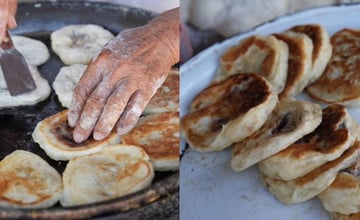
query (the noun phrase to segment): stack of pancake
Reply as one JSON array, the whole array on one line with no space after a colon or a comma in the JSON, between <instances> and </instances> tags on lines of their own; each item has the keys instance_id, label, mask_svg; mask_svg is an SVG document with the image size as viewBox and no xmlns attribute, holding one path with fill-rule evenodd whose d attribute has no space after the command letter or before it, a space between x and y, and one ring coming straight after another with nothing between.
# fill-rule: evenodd
<instances>
[{"instance_id":1,"label":"stack of pancake","mask_svg":"<svg viewBox=\"0 0 360 220\"><path fill-rule=\"evenodd\" d=\"M222 55L217 73L212 83L195 97L191 104L189 113L181 119L181 134L187 141L191 148L200 152L219 151L231 146L232 150L230 165L234 171L241 171L255 164L259 167L261 180L269 191L283 203L292 204L306 201L319 195L326 209L335 216L353 215L359 211L358 207L360 195L353 199L346 196L359 189L360 184L354 173L343 171L360 161L360 128L347 111L348 106L360 106L360 76L357 71L360 67L360 31L345 29L334 34L331 38L325 28L318 24L294 26L284 32L266 36L251 36L241 40L239 44L230 48ZM300 101L295 98L303 91L308 93L315 101ZM343 194L341 201L331 202ZM343 207L338 207L341 202Z\"/></svg>"}]
</instances>

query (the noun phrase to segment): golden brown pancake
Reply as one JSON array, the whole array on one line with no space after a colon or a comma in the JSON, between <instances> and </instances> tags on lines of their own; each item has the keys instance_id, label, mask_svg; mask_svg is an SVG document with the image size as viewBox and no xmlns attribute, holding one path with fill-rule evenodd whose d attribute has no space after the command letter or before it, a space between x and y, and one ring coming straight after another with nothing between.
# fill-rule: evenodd
<instances>
[{"instance_id":1,"label":"golden brown pancake","mask_svg":"<svg viewBox=\"0 0 360 220\"><path fill-rule=\"evenodd\" d=\"M179 110L179 70L177 69L172 69L169 73L169 74L167 78L163 84L157 91L145 108L143 113L144 115L151 114L166 112L172 111L173 112L178 112Z\"/></svg>"},{"instance_id":2,"label":"golden brown pancake","mask_svg":"<svg viewBox=\"0 0 360 220\"><path fill-rule=\"evenodd\" d=\"M259 164L259 168L266 176L277 179L288 180L294 179L302 176L320 166L339 157L347 149L353 144L357 137L357 133L358 127L349 114L344 106L333 104L324 109L323 110L323 115L321 124L312 132L299 140L284 150L263 161Z\"/></svg>"},{"instance_id":3,"label":"golden brown pancake","mask_svg":"<svg viewBox=\"0 0 360 220\"><path fill-rule=\"evenodd\" d=\"M356 142L355 144L343 153L340 157L321 166L317 168L311 172L301 177L292 180L286 181L272 178L268 177L261 173L261 179L264 184L269 191L273 194L282 202L287 204L291 204L303 202L316 196L326 189L329 185L330 186L335 179L339 171L348 167L354 164L359 159L360 155L360 142Z\"/></svg>"},{"instance_id":4,"label":"golden brown pancake","mask_svg":"<svg viewBox=\"0 0 360 220\"><path fill-rule=\"evenodd\" d=\"M331 56L332 52L332 46L330 42L330 37L326 29L322 25L318 24L309 24L305 25L300 25L292 27L290 30L296 32L305 34L311 39L313 44L312 61L311 73L309 79L309 85L315 81L320 77L324 70Z\"/></svg>"},{"instance_id":5,"label":"golden brown pancake","mask_svg":"<svg viewBox=\"0 0 360 220\"><path fill-rule=\"evenodd\" d=\"M333 51L332 56L323 74L316 82L309 86L307 91L312 98L319 101L327 103L338 103L347 106L360 106L360 73L359 75L360 67L360 30L343 29L331 37L331 43L333 47Z\"/></svg>"},{"instance_id":6,"label":"golden brown pancake","mask_svg":"<svg viewBox=\"0 0 360 220\"><path fill-rule=\"evenodd\" d=\"M307 85L311 74L310 70L312 65L312 56L313 46L312 42L308 36L304 34L289 31L281 34L273 34L276 38L283 41L288 45L289 51L288 66L286 82L285 87L279 95L280 100L285 98L294 97L301 92Z\"/></svg>"},{"instance_id":7,"label":"golden brown pancake","mask_svg":"<svg viewBox=\"0 0 360 220\"><path fill-rule=\"evenodd\" d=\"M219 151L227 147L233 143L238 142L250 135L262 126L275 106L277 101L277 96L268 82L263 77L258 74L237 74L229 77L220 83L214 84L203 90L193 101L191 105L191 112L183 117L181 123L182 134L191 147L196 150L201 152L214 151Z\"/></svg>"},{"instance_id":8,"label":"golden brown pancake","mask_svg":"<svg viewBox=\"0 0 360 220\"><path fill-rule=\"evenodd\" d=\"M60 203L64 206L71 206L91 203L108 200L129 194L141 190L150 186L154 176L154 170L145 151L141 148L136 146L120 144L105 146L100 152L73 158L68 162L63 173L63 182L64 188Z\"/></svg>"},{"instance_id":9,"label":"golden brown pancake","mask_svg":"<svg viewBox=\"0 0 360 220\"><path fill-rule=\"evenodd\" d=\"M109 136L104 139L100 141L94 140L91 136L85 141L79 144L74 142L72 136L73 128L69 127L67 120L67 116L68 110L64 110L41 121L37 125L35 129L32 134L34 141L38 143L40 147L44 150L49 157L55 160L68 160L74 157L88 154L97 152L101 150L105 145L120 143L120 138L114 130Z\"/></svg>"},{"instance_id":10,"label":"golden brown pancake","mask_svg":"<svg viewBox=\"0 0 360 220\"><path fill-rule=\"evenodd\" d=\"M289 51L287 45L273 36L252 36L240 41L238 45L230 48L222 55L220 62L220 67L214 82L218 82L233 74L244 73L256 73L265 77L273 87L276 92L280 92L284 88L287 72L287 63Z\"/></svg>"},{"instance_id":11,"label":"golden brown pancake","mask_svg":"<svg viewBox=\"0 0 360 220\"><path fill-rule=\"evenodd\" d=\"M0 207L27 208L45 208L53 206L61 197L63 189L61 177L59 173L44 160L37 155L31 152L20 150L16 150L4 158L0 163Z\"/></svg>"},{"instance_id":12,"label":"golden brown pancake","mask_svg":"<svg viewBox=\"0 0 360 220\"><path fill-rule=\"evenodd\" d=\"M164 113L154 114L142 117L139 120L133 129L121 137L122 143L126 144L139 146L143 148L150 157L150 161L156 171L163 171L178 170L179 166L179 141L180 143L179 134L180 127L179 112L165 112Z\"/></svg>"},{"instance_id":13,"label":"golden brown pancake","mask_svg":"<svg viewBox=\"0 0 360 220\"><path fill-rule=\"evenodd\" d=\"M232 170L241 171L275 154L285 149L293 143L305 135L313 131L321 122L322 113L320 105L313 103L303 101L289 100L286 99L279 102L262 127L253 134L242 141L235 144L232 152L231 163Z\"/></svg>"},{"instance_id":14,"label":"golden brown pancake","mask_svg":"<svg viewBox=\"0 0 360 220\"><path fill-rule=\"evenodd\" d=\"M333 214L343 215L343 218L347 217L349 219L353 218L358 214L360 213L360 168L360 160L358 160L357 163L339 173L333 183L325 190L319 194L319 198L326 210Z\"/></svg>"}]
</instances>

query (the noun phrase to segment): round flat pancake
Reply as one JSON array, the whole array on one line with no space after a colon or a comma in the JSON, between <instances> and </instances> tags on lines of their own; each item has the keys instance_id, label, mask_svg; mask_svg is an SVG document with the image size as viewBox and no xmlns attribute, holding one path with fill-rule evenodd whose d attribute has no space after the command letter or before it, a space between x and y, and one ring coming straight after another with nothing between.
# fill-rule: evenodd
<instances>
[{"instance_id":1,"label":"round flat pancake","mask_svg":"<svg viewBox=\"0 0 360 220\"><path fill-rule=\"evenodd\" d=\"M166 112L164 113L154 114L142 117L139 120L133 129L127 133L121 136L122 143L125 144L134 145L142 147L150 157L150 161L156 171L173 171L179 169L179 142L180 144L179 133L180 128L179 125L179 112Z\"/></svg>"},{"instance_id":2,"label":"round flat pancake","mask_svg":"<svg viewBox=\"0 0 360 220\"><path fill-rule=\"evenodd\" d=\"M59 201L62 194L62 182L60 174L45 161L37 155L27 151L20 150L16 150L4 158L0 163L0 206L3 207L26 208L44 208L52 206Z\"/></svg>"},{"instance_id":3,"label":"round flat pancake","mask_svg":"<svg viewBox=\"0 0 360 220\"><path fill-rule=\"evenodd\" d=\"M277 179L288 180L294 179L303 176L318 167L341 156L341 154L351 146L357 138L357 130L359 129L355 121L351 117L344 106L333 104L324 109L323 110L323 115L321 124L312 132L297 141L284 150L259 163L259 168L266 176Z\"/></svg>"},{"instance_id":4,"label":"round flat pancake","mask_svg":"<svg viewBox=\"0 0 360 220\"><path fill-rule=\"evenodd\" d=\"M49 157L55 160L62 160L66 161L74 157L85 155L101 151L104 147L110 144L115 144L120 143L120 137L114 130L110 135L104 139L100 141L96 141L91 137L85 141L79 144L74 142L72 136L73 128L69 127L67 120L67 116L68 110L64 110L41 121L37 125L34 130L32 134L34 141L38 143L40 147L44 150Z\"/></svg>"},{"instance_id":5,"label":"round flat pancake","mask_svg":"<svg viewBox=\"0 0 360 220\"><path fill-rule=\"evenodd\" d=\"M278 40L273 36L259 36L254 35L243 40L237 45L228 49L222 56L220 60L220 67L214 81L218 82L233 74L244 73L256 73L265 77L273 87L276 92L280 92L284 89L287 74L289 51L287 44L280 40Z\"/></svg>"},{"instance_id":6,"label":"round flat pancake","mask_svg":"<svg viewBox=\"0 0 360 220\"><path fill-rule=\"evenodd\" d=\"M53 51L59 56L63 63L67 65L76 64L88 64L94 55L100 51L104 45L114 38L114 37L111 33L100 26L92 24L79 24L77 25L68 25L61 28L51 33L51 46Z\"/></svg>"},{"instance_id":7,"label":"round flat pancake","mask_svg":"<svg viewBox=\"0 0 360 220\"><path fill-rule=\"evenodd\" d=\"M139 147L128 145L108 145L100 152L71 159L68 163L63 174L63 179L64 191L63 196L60 201L63 206L69 206L92 203L106 200L126 195L140 190L150 186L154 176L154 172L151 164L148 160L149 158L145 151Z\"/></svg>"},{"instance_id":8,"label":"round flat pancake","mask_svg":"<svg viewBox=\"0 0 360 220\"><path fill-rule=\"evenodd\" d=\"M230 164L233 170L237 171L241 171L285 149L305 135L313 131L320 124L322 117L322 113L320 105L313 103L288 99L280 101L272 112L263 126L253 134L242 141L234 144Z\"/></svg>"},{"instance_id":9,"label":"round flat pancake","mask_svg":"<svg viewBox=\"0 0 360 220\"><path fill-rule=\"evenodd\" d=\"M263 77L258 74L236 74L219 83L210 86L197 95L191 104L191 112L183 117L181 123L182 135L192 148L200 152L219 151L227 147L233 143L238 142L250 135L260 128L265 122L267 118L276 105L277 99L277 95L273 90L270 84Z\"/></svg>"},{"instance_id":10,"label":"round flat pancake","mask_svg":"<svg viewBox=\"0 0 360 220\"><path fill-rule=\"evenodd\" d=\"M338 103L347 106L360 106L360 75L358 74L360 69L360 31L348 29L345 29L338 32L331 37L331 43L333 47L333 51L332 56L322 76L307 89L309 95L316 100L327 103Z\"/></svg>"}]
</instances>

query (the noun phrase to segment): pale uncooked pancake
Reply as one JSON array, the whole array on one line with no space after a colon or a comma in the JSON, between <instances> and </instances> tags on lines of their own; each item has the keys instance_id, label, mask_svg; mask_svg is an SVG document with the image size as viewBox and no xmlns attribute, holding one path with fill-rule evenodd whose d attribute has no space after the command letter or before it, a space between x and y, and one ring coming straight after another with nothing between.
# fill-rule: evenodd
<instances>
[{"instance_id":1,"label":"pale uncooked pancake","mask_svg":"<svg viewBox=\"0 0 360 220\"><path fill-rule=\"evenodd\" d=\"M127 133L121 136L122 143L139 146L143 148L149 156L155 171L171 171L178 170L179 166L179 143L180 145L179 133L180 129L179 124L180 121L178 112L163 112L165 113L154 114L141 117L133 129Z\"/></svg>"},{"instance_id":2,"label":"pale uncooked pancake","mask_svg":"<svg viewBox=\"0 0 360 220\"><path fill-rule=\"evenodd\" d=\"M337 158L352 145L357 138L357 133L359 129L358 125L352 118L344 106L333 104L324 109L323 110L323 115L321 124L311 133L305 136L284 150L259 163L259 168L266 176L277 179L288 180L294 179L302 176L310 172L316 168L324 164Z\"/></svg>"},{"instance_id":3,"label":"pale uncooked pancake","mask_svg":"<svg viewBox=\"0 0 360 220\"><path fill-rule=\"evenodd\" d=\"M179 86L180 82L179 71L178 69L172 69L169 73L168 77L167 78L163 84L157 91L146 106L143 112L144 115L151 114L161 113L166 112L178 112L179 110Z\"/></svg>"},{"instance_id":4,"label":"pale uncooked pancake","mask_svg":"<svg viewBox=\"0 0 360 220\"><path fill-rule=\"evenodd\" d=\"M142 148L136 146L126 145L108 145L100 152L84 156L77 157L70 160L67 165L63 174L63 179L64 191L63 196L60 201L63 206L69 206L92 203L106 200L126 195L140 190L150 186L154 176L154 172L148 156Z\"/></svg>"},{"instance_id":5,"label":"pale uncooked pancake","mask_svg":"<svg viewBox=\"0 0 360 220\"><path fill-rule=\"evenodd\" d=\"M20 150L16 150L4 158L0 163L0 206L3 207L28 208L45 208L53 206L60 198L62 194L62 182L60 174L44 160L37 155L27 151Z\"/></svg>"},{"instance_id":6,"label":"pale uncooked pancake","mask_svg":"<svg viewBox=\"0 0 360 220\"><path fill-rule=\"evenodd\" d=\"M21 106L30 105L34 105L46 99L50 94L51 89L47 80L42 77L35 66L29 66L29 68L33 78L36 85L36 89L32 91L22 94L15 96L11 96L7 88L7 87L2 70L0 68L0 109L3 108Z\"/></svg>"},{"instance_id":7,"label":"pale uncooked pancake","mask_svg":"<svg viewBox=\"0 0 360 220\"><path fill-rule=\"evenodd\" d=\"M48 49L46 45L42 42L28 37L16 35L12 37L12 38L15 48L23 55L27 63L34 66L39 66L43 64L50 58L50 54Z\"/></svg>"},{"instance_id":8,"label":"pale uncooked pancake","mask_svg":"<svg viewBox=\"0 0 360 220\"><path fill-rule=\"evenodd\" d=\"M190 113L184 116L181 121L181 125L182 135L192 148L200 152L219 151L227 147L233 143L238 142L255 132L264 124L277 102L277 94L273 90L271 85L260 74L236 74L229 77L220 83L211 85L196 96L191 105Z\"/></svg>"},{"instance_id":9,"label":"pale uncooked pancake","mask_svg":"<svg viewBox=\"0 0 360 220\"><path fill-rule=\"evenodd\" d=\"M313 103L302 101L287 99L279 102L262 127L250 136L246 138L242 141L234 144L230 165L234 171L241 171L275 154L285 149L305 135L313 131L320 123L322 119L322 113L320 105Z\"/></svg>"},{"instance_id":10,"label":"pale uncooked pancake","mask_svg":"<svg viewBox=\"0 0 360 220\"><path fill-rule=\"evenodd\" d=\"M59 56L63 63L67 65L76 64L88 64L92 57L100 51L104 45L114 38L113 34L101 27L97 25L91 24L79 24L77 25L71 25L65 26L51 33L51 46L53 51Z\"/></svg>"},{"instance_id":11,"label":"pale uncooked pancake","mask_svg":"<svg viewBox=\"0 0 360 220\"><path fill-rule=\"evenodd\" d=\"M220 66L215 81L218 82L233 74L244 73L256 73L261 75L267 79L273 87L276 92L280 92L284 89L287 73L289 50L287 44L280 40L278 40L273 36L252 36L243 40L237 45L228 49L222 56L220 62Z\"/></svg>"},{"instance_id":12,"label":"pale uncooked pancake","mask_svg":"<svg viewBox=\"0 0 360 220\"><path fill-rule=\"evenodd\" d=\"M58 98L58 99L63 107L68 108L70 107L73 95L74 90L85 70L87 66L82 64L72 64L74 65L66 66L62 67L56 77L53 83L53 88Z\"/></svg>"},{"instance_id":13,"label":"pale uncooked pancake","mask_svg":"<svg viewBox=\"0 0 360 220\"><path fill-rule=\"evenodd\" d=\"M269 191L273 194L282 202L287 204L291 204L303 202L314 197L318 195L323 191L329 186L330 186L335 179L339 171L348 167L354 164L359 159L360 155L360 143L356 142L355 144L343 153L340 157L321 166L317 168L311 172L301 177L292 180L286 181L277 179L273 179L262 174L261 173L261 178L264 184Z\"/></svg>"},{"instance_id":14,"label":"pale uncooked pancake","mask_svg":"<svg viewBox=\"0 0 360 220\"><path fill-rule=\"evenodd\" d=\"M68 110L64 110L41 121L37 125L34 130L32 134L34 141L38 143L40 147L44 150L49 157L55 160L68 160L74 157L85 155L101 151L105 147L110 144L115 144L120 143L120 138L114 130L109 136L99 142L90 137L85 141L79 144L78 144L73 141L72 134L73 128L70 128L67 121L67 116Z\"/></svg>"}]
</instances>

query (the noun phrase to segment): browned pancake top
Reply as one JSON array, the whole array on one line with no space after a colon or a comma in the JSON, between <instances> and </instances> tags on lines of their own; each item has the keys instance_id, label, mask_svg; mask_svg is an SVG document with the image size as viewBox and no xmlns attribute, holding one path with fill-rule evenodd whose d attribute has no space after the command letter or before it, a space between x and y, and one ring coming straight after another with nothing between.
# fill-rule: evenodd
<instances>
[{"instance_id":1,"label":"browned pancake top","mask_svg":"<svg viewBox=\"0 0 360 220\"><path fill-rule=\"evenodd\" d=\"M312 62L314 63L314 62L317 58L318 57L320 52L321 46L323 43L323 37L321 33L321 26L316 24L311 24L309 25L304 25L296 26L290 29L291 31L298 32L305 34L312 40L313 44Z\"/></svg>"},{"instance_id":2,"label":"browned pancake top","mask_svg":"<svg viewBox=\"0 0 360 220\"><path fill-rule=\"evenodd\" d=\"M275 37L280 40L284 41L288 46L289 50L288 69L286 83L285 87L283 90L279 95L280 99L287 96L292 87L293 87L302 80L305 74L305 72L304 67L305 69L304 62L306 59L307 54L304 49L305 45L304 46L304 41L293 37L288 36L285 34L274 34Z\"/></svg>"},{"instance_id":3,"label":"browned pancake top","mask_svg":"<svg viewBox=\"0 0 360 220\"><path fill-rule=\"evenodd\" d=\"M178 70L174 69L169 73L169 74L167 78L163 84L157 91L150 101L150 102L146 105L150 107L163 108L168 110L166 111L178 111L177 106L171 106L171 103L178 104L179 102L179 77Z\"/></svg>"},{"instance_id":4,"label":"browned pancake top","mask_svg":"<svg viewBox=\"0 0 360 220\"><path fill-rule=\"evenodd\" d=\"M323 74L310 88L309 92L310 96L316 99L322 99L322 94L312 94L311 87L317 88L321 88L323 93L331 94L334 96L333 100L338 102L343 101L341 102L359 98L360 94L360 31L347 29L343 29L331 37L331 43L333 47L333 51L332 56ZM322 100L326 101L330 100Z\"/></svg>"},{"instance_id":5,"label":"browned pancake top","mask_svg":"<svg viewBox=\"0 0 360 220\"><path fill-rule=\"evenodd\" d=\"M221 62L225 65L223 67L225 71L229 71L232 68L234 61L243 55L252 47L256 47L260 49L261 50L267 51L267 55L262 65L262 72L261 74L265 76L265 77L269 75L269 70L274 66L276 61L275 59L275 55L276 53L274 48L261 38L260 38L256 36L251 36L242 41L239 45L232 47L225 52L221 58Z\"/></svg>"},{"instance_id":6,"label":"browned pancake top","mask_svg":"<svg viewBox=\"0 0 360 220\"><path fill-rule=\"evenodd\" d=\"M336 178L334 182L331 185L332 188L341 189L346 189L355 188L359 187L359 180L355 177L350 174L346 173L339 173Z\"/></svg>"},{"instance_id":7,"label":"browned pancake top","mask_svg":"<svg viewBox=\"0 0 360 220\"><path fill-rule=\"evenodd\" d=\"M139 146L143 148L152 160L171 159L175 159L175 160L179 158L179 132L180 128L179 123L179 112L166 112L147 116L139 120L138 124L129 132L121 136L123 144L127 144Z\"/></svg>"},{"instance_id":8,"label":"browned pancake top","mask_svg":"<svg viewBox=\"0 0 360 220\"><path fill-rule=\"evenodd\" d=\"M295 180L296 184L301 186L316 179L318 176L336 167L340 167L339 169L343 168L341 167L340 168L341 165L345 167L342 167L344 168L349 166L353 164L358 157L359 159L360 153L360 142L356 142L354 145L347 150L338 158L334 160L329 162L307 174L306 175Z\"/></svg>"},{"instance_id":9,"label":"browned pancake top","mask_svg":"<svg viewBox=\"0 0 360 220\"><path fill-rule=\"evenodd\" d=\"M252 108L266 101L272 93L266 82L262 76L255 74L237 74L229 77L225 80L219 83L210 86L201 92L194 100L192 104L192 109L197 110L183 117L182 126L186 128L196 127L195 125L205 118L211 119L211 124L206 129L205 133L199 133L194 129L188 129L188 138L200 146L206 147L211 144L203 142L204 137L216 137L224 125L250 110Z\"/></svg>"},{"instance_id":10,"label":"browned pancake top","mask_svg":"<svg viewBox=\"0 0 360 220\"><path fill-rule=\"evenodd\" d=\"M15 185L19 185L26 186L26 188L29 192L34 193L40 190L46 190L48 187L45 180L39 178L42 177L38 175L35 170L30 167L26 167L26 172L28 176L33 174L38 176L31 181L31 182L25 177L18 175L15 169L8 171L2 171L0 178L0 199L7 202L21 206L28 205L36 204L48 199L53 195L49 194L36 193L37 199L32 202L24 202L20 200L11 199L6 195L9 191L14 190L11 188ZM25 167L20 168L20 165L17 169L24 169Z\"/></svg>"},{"instance_id":11,"label":"browned pancake top","mask_svg":"<svg viewBox=\"0 0 360 220\"><path fill-rule=\"evenodd\" d=\"M323 110L323 119L320 125L311 133L305 136L292 145L286 149L276 154L281 157L289 154L293 157L300 159L303 157L306 157L308 152L318 151L325 154L329 154L334 152L341 148L341 145L348 140L349 136L349 131L345 128L341 128L341 124L344 122L346 115L346 110L344 106L336 104L333 104L324 109Z\"/></svg>"}]
</instances>

